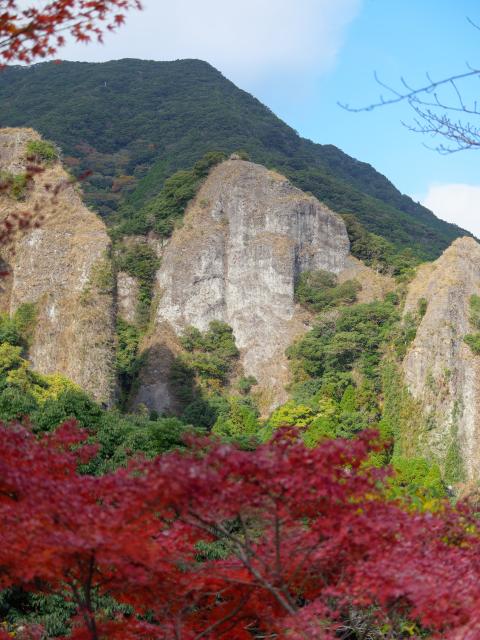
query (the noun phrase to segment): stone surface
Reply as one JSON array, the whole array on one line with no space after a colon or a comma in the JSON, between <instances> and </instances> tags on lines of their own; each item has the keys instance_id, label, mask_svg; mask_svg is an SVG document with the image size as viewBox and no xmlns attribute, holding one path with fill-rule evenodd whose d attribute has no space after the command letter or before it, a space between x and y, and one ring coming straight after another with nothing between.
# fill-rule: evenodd
<instances>
[{"instance_id":1,"label":"stone surface","mask_svg":"<svg viewBox=\"0 0 480 640\"><path fill-rule=\"evenodd\" d=\"M157 284L160 299L156 316L157 327L169 326L178 335L190 324L204 331L211 320L222 320L233 327L245 374L255 376L264 390L263 410L267 411L286 399L285 384L288 380L288 367L284 353L287 346L306 329L304 315L294 304L294 284L300 273L306 270L322 269L338 274L345 268L349 242L343 221L317 200L294 187L282 176L259 165L237 159L229 160L214 168L186 212L183 227L177 230L164 252ZM154 358L150 358L144 375L150 380L148 397L151 407L159 411L170 409L171 400L165 392L165 380L159 379L153 382L151 372L157 367ZM162 331L150 337L149 349L162 347ZM145 388L140 385L139 397L145 399ZM156 395L154 386L162 387L162 392Z\"/></svg>"},{"instance_id":2,"label":"stone surface","mask_svg":"<svg viewBox=\"0 0 480 640\"><path fill-rule=\"evenodd\" d=\"M470 237L456 240L436 262L420 267L415 278L409 286L404 313L416 312L420 298L425 298L429 305L417 331L416 337L404 359L403 368L406 383L413 396L421 401L427 420L428 429L425 435L424 454L438 459L444 469L451 445L458 448L467 481L480 480L480 357L474 355L464 341L464 335L474 331L469 322L469 302L471 294L480 294L480 245Z\"/></svg>"},{"instance_id":3,"label":"stone surface","mask_svg":"<svg viewBox=\"0 0 480 640\"><path fill-rule=\"evenodd\" d=\"M383 299L386 294L394 290L396 285L395 281L392 277L379 273L351 255L346 258L344 269L338 275L339 284L352 279L359 281L361 288L357 295L357 299L359 303L366 303Z\"/></svg>"},{"instance_id":4,"label":"stone surface","mask_svg":"<svg viewBox=\"0 0 480 640\"><path fill-rule=\"evenodd\" d=\"M42 373L62 373L78 384L99 401L108 404L112 403L114 391L114 317L111 266L109 259L110 242L104 225L100 218L83 205L79 189L72 183L60 163L54 163L36 176L25 202L18 202L4 195L0 196L0 220L15 211L32 211L43 217L39 228L18 234L13 244L1 248L2 256L12 274L1 283L0 304L2 309L14 312L22 303L36 303L38 317L29 356L35 369ZM19 173L25 170L25 147L28 141L40 138L34 131L26 129L2 129L0 133L0 170Z\"/></svg>"},{"instance_id":5,"label":"stone surface","mask_svg":"<svg viewBox=\"0 0 480 640\"><path fill-rule=\"evenodd\" d=\"M117 273L117 313L120 318L131 324L135 324L137 315L137 311L139 291L139 285L138 280L127 273L122 271Z\"/></svg>"}]
</instances>

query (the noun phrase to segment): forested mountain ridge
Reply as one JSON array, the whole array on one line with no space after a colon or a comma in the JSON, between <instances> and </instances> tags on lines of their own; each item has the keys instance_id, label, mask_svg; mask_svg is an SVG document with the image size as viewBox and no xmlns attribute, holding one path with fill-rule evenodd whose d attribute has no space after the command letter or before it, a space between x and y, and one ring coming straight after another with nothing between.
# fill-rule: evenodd
<instances>
[{"instance_id":1,"label":"forested mountain ridge","mask_svg":"<svg viewBox=\"0 0 480 640\"><path fill-rule=\"evenodd\" d=\"M9 67L0 75L0 126L32 126L61 147L66 163L76 175L91 171L84 183L87 201L112 222L130 220L135 212L147 207L160 190L166 178L179 169L188 169L207 152L215 150L227 153L244 150L253 161L278 169L300 188L310 192L339 213L352 213L369 230L392 242L398 250L409 248L421 259L435 258L457 237L466 233L456 226L439 220L427 209L403 195L383 176L369 165L351 158L333 145L321 145L302 138L256 99L238 88L207 63L197 60L161 62L127 59L105 63L44 63L28 67Z\"/></svg>"}]
</instances>

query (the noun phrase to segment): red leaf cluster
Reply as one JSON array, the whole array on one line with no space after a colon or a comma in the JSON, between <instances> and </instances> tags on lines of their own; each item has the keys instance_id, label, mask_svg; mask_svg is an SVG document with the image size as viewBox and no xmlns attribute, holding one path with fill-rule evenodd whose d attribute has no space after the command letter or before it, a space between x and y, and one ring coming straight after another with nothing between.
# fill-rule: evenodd
<instances>
[{"instance_id":1,"label":"red leaf cluster","mask_svg":"<svg viewBox=\"0 0 480 640\"><path fill-rule=\"evenodd\" d=\"M357 441L328 441L311 451L286 432L252 453L209 441L198 442L188 453L173 453L98 477L78 474L77 465L95 453L85 443L86 434L67 423L54 434L39 441L22 427L0 427L0 589L15 585L45 594L67 590L78 608L70 636L75 640L174 640L278 638L293 640L341 638L347 617L352 611L369 612L372 624L392 629L404 620L433 637L454 640L480 639L480 540L476 515L467 505L447 506L435 514L407 511L400 505L385 499L383 483L386 472L370 468L366 463L376 435L364 432ZM134 608L132 615L113 618L94 608L94 592L108 594ZM217 550L210 560L204 549Z\"/></svg>"},{"instance_id":2,"label":"red leaf cluster","mask_svg":"<svg viewBox=\"0 0 480 640\"><path fill-rule=\"evenodd\" d=\"M30 63L36 59L54 55L65 42L64 34L69 33L78 41L88 42L95 38L100 41L105 30L111 31L123 24L126 10L141 9L141 0L57 0L47 1L41 9L35 4L26 9L20 9L18 0L0 0L0 57L4 64L19 61Z\"/></svg>"}]
</instances>

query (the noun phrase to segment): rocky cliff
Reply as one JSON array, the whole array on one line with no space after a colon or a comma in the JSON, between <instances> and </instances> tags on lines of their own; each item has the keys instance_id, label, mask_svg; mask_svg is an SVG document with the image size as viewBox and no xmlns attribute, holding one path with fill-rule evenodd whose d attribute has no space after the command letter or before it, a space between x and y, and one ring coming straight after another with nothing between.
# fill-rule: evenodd
<instances>
[{"instance_id":1,"label":"rocky cliff","mask_svg":"<svg viewBox=\"0 0 480 640\"><path fill-rule=\"evenodd\" d=\"M173 399L159 366L159 354L175 351L174 336L180 334L190 324L204 331L211 320L222 320L233 328L245 375L254 375L263 391L263 408L267 409L287 399L284 384L288 381L288 368L284 352L293 339L305 330L305 315L294 303L294 283L302 271L322 269L337 274L344 270L349 250L349 242L343 221L317 200L294 187L282 176L259 165L232 158L216 167L211 173L187 211L182 229L177 230L164 253L157 281L159 300L155 321L155 328L148 340L149 360L136 401L161 411L171 408Z\"/></svg>"},{"instance_id":2,"label":"rocky cliff","mask_svg":"<svg viewBox=\"0 0 480 640\"><path fill-rule=\"evenodd\" d=\"M13 197L7 193L0 194L0 220L17 212L28 212L42 217L40 227L17 233L13 242L1 248L2 256L7 265L8 276L3 278L0 294L0 306L4 311L13 312L24 303L32 303L36 306L37 320L29 355L36 370L42 373L62 373L88 391L99 401L108 404L112 403L114 392L114 333L113 282L109 256L110 242L103 222L83 205L79 190L71 181L59 162L41 163L41 171L36 174L21 196ZM21 176L26 173L28 143L41 138L31 129L2 129L0 133L0 171L4 177Z\"/></svg>"},{"instance_id":3,"label":"rocky cliff","mask_svg":"<svg viewBox=\"0 0 480 640\"><path fill-rule=\"evenodd\" d=\"M420 300L426 300L426 310L417 330L416 336L403 362L404 377L410 391L415 398L420 401L425 413L425 429L420 442L421 453L437 459L449 477L455 479L480 480L480 357L475 355L464 341L464 337L473 330L470 323L470 297L474 294L480 294L480 245L471 238L462 238L455 241L436 262L422 266L410 286L405 306L405 313L416 313Z\"/></svg>"}]
</instances>

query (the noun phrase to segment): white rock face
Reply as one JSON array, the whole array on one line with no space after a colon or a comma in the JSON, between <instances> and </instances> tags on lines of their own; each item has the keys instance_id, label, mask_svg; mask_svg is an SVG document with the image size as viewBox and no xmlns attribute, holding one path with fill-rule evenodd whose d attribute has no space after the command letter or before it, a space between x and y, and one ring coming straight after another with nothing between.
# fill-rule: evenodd
<instances>
[{"instance_id":1,"label":"white rock face","mask_svg":"<svg viewBox=\"0 0 480 640\"><path fill-rule=\"evenodd\" d=\"M413 396L421 402L428 420L428 429L425 435L424 454L436 457L444 468L446 460L453 447L457 448L467 481L478 481L480 477L480 356L475 356L464 341L464 335L475 331L469 323L469 302L472 294L480 294L480 245L471 238L460 238L455 241L436 262L421 267L416 277L410 285L404 312L416 311L420 299L425 298L428 304L426 312L417 331L416 337L403 361L403 369L406 382Z\"/></svg>"},{"instance_id":2,"label":"white rock face","mask_svg":"<svg viewBox=\"0 0 480 640\"><path fill-rule=\"evenodd\" d=\"M323 269L338 275L344 268L349 250L349 241L343 221L317 200L295 188L283 177L259 165L239 160L229 160L214 169L186 213L183 227L177 231L164 252L161 268L158 273L158 288L161 296L157 314L157 327L168 325L179 335L190 324L204 331L211 320L222 320L232 326L246 375L253 375L271 396L266 402L268 409L285 400L284 384L288 379L288 370L284 352L293 339L305 330L300 312L294 302L294 284L300 273L306 270ZM156 405L152 407L160 411L169 407Z\"/></svg>"},{"instance_id":3,"label":"white rock face","mask_svg":"<svg viewBox=\"0 0 480 640\"><path fill-rule=\"evenodd\" d=\"M137 279L125 272L121 271L117 275L117 312L119 317L128 323L133 324L136 322L138 298L139 294L139 285Z\"/></svg>"},{"instance_id":4,"label":"white rock face","mask_svg":"<svg viewBox=\"0 0 480 640\"><path fill-rule=\"evenodd\" d=\"M80 194L70 182L60 163L53 163L36 176L25 202L17 202L4 194L0 196L0 221L13 212L36 211L42 216L40 227L19 233L12 244L1 248L2 255L12 274L1 282L0 307L12 313L23 303L35 303L38 316L29 355L34 368L41 373L62 373L94 396L98 401L111 404L114 392L114 315L112 291L104 280L111 267L108 256L110 241L103 221L83 205ZM40 138L36 132L28 129L2 129L0 133L0 170L19 173L25 170L25 148L28 141Z\"/></svg>"}]
</instances>

